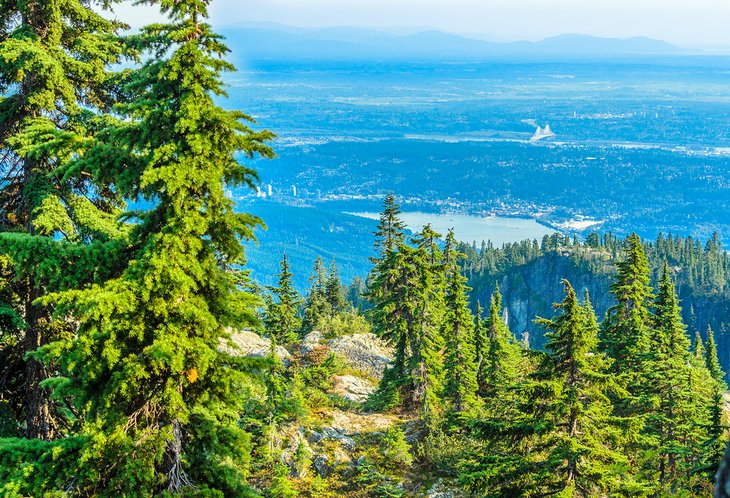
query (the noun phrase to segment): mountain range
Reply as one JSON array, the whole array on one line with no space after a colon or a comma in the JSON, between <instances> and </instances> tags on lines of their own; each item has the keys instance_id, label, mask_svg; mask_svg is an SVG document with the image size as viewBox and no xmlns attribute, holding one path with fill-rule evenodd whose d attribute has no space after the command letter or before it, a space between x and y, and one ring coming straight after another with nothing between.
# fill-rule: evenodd
<instances>
[{"instance_id":1,"label":"mountain range","mask_svg":"<svg viewBox=\"0 0 730 498\"><path fill-rule=\"evenodd\" d=\"M472 60L502 58L558 58L677 55L687 51L666 42L645 37L635 37L626 39L604 38L579 34L560 35L535 42L527 41L505 42L494 41L486 37L464 36L435 30L409 31L405 29L389 31L350 27L335 27L316 29L307 29L275 24L245 24L228 26L221 29L233 51L234 59L316 60L329 59L441 59L448 58Z\"/></svg>"}]
</instances>

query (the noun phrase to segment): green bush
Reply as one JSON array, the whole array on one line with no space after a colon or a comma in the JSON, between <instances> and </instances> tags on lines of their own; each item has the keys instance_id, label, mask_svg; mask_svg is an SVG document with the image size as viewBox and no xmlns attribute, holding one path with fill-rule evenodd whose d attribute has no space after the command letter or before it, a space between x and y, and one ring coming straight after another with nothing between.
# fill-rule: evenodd
<instances>
[{"instance_id":1,"label":"green bush","mask_svg":"<svg viewBox=\"0 0 730 498\"><path fill-rule=\"evenodd\" d=\"M404 432L399 427L392 427L386 433L380 445L381 452L387 465L396 468L408 467L412 465L413 461L413 457L410 451L411 449L409 444L406 440Z\"/></svg>"}]
</instances>

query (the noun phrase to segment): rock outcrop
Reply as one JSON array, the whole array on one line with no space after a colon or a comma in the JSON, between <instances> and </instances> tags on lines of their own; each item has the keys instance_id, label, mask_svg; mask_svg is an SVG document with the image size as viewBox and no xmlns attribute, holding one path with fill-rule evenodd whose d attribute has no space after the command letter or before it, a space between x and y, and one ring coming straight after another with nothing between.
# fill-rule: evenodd
<instances>
[{"instance_id":1,"label":"rock outcrop","mask_svg":"<svg viewBox=\"0 0 730 498\"><path fill-rule=\"evenodd\" d=\"M334 386L331 393L342 397L350 401L361 403L365 402L372 393L376 390L377 386L373 383L365 379L351 375L343 375L341 376L334 376L332 380Z\"/></svg>"},{"instance_id":2,"label":"rock outcrop","mask_svg":"<svg viewBox=\"0 0 730 498\"><path fill-rule=\"evenodd\" d=\"M351 436L373 432L383 432L401 422L399 418L393 415L376 413L366 414L353 413L335 409L331 414L332 418L328 425L332 429L344 435Z\"/></svg>"},{"instance_id":3,"label":"rock outcrop","mask_svg":"<svg viewBox=\"0 0 730 498\"><path fill-rule=\"evenodd\" d=\"M300 345L300 351L302 355L307 355L311 353L318 347L325 344L325 339L323 335L318 331L312 331L304 337Z\"/></svg>"},{"instance_id":4,"label":"rock outcrop","mask_svg":"<svg viewBox=\"0 0 730 498\"><path fill-rule=\"evenodd\" d=\"M394 353L393 349L389 347L381 340L372 333L366 333L364 334L357 334L339 337L328 342L329 348L337 355L355 369L361 370L377 378L381 377L386 367L392 362Z\"/></svg>"},{"instance_id":5,"label":"rock outcrop","mask_svg":"<svg viewBox=\"0 0 730 498\"><path fill-rule=\"evenodd\" d=\"M227 344L222 344L220 348L231 354L243 356L256 357L265 357L269 355L271 347L271 342L268 338L262 337L250 330L242 330L231 333L231 339L235 347ZM291 356L287 350L281 346L277 346L276 350L278 358L287 365L291 360Z\"/></svg>"}]
</instances>

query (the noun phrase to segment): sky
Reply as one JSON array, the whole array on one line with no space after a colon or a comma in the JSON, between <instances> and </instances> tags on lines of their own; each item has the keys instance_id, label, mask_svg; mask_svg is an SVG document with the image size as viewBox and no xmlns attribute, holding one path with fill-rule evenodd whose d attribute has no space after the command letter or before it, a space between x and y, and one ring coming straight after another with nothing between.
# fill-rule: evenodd
<instances>
[{"instance_id":1,"label":"sky","mask_svg":"<svg viewBox=\"0 0 730 498\"><path fill-rule=\"evenodd\" d=\"M555 35L578 33L609 37L647 36L667 41L686 48L730 48L730 1L726 0L427 0L213 0L211 7L211 21L215 26L249 22L272 22L304 27L349 26L384 28L411 26L436 29L461 34L482 34L489 38L507 40L538 40ZM154 9L134 7L127 3L116 7L117 16L135 26L148 22L156 16Z\"/></svg>"}]
</instances>

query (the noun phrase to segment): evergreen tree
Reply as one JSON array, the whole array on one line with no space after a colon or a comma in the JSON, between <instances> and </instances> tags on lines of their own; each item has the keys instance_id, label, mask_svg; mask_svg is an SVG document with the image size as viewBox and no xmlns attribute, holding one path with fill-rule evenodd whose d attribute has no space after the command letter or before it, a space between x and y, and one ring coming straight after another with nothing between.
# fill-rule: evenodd
<instances>
[{"instance_id":1,"label":"evergreen tree","mask_svg":"<svg viewBox=\"0 0 730 498\"><path fill-rule=\"evenodd\" d=\"M650 480L654 478L658 467L652 457L652 449L656 448L656 443L646 429L647 418L652 410L655 397L647 385L647 379L651 368L649 364L652 329L654 319L650 311L653 297L650 285L650 271L642 243L635 233L626 239L623 259L616 264L617 274L610 288L617 304L609 309L600 329L600 350L613 360L610 371L625 390L621 395L612 392L612 401L616 415L626 419L623 448L624 454L633 460L642 472L640 478Z\"/></svg>"},{"instance_id":2,"label":"evergreen tree","mask_svg":"<svg viewBox=\"0 0 730 498\"><path fill-rule=\"evenodd\" d=\"M707 407L709 418L706 431L706 437L703 443L699 471L712 481L716 475L722 462L726 444L727 417L724 408L724 395L727 390L727 385L725 381L725 375L720 366L717 355L717 350L712 329L708 327L708 337L705 352L706 367L713 381Z\"/></svg>"},{"instance_id":3,"label":"evergreen tree","mask_svg":"<svg viewBox=\"0 0 730 498\"><path fill-rule=\"evenodd\" d=\"M347 307L335 260L333 259L328 270L327 279L325 285L325 294L329 309L330 314L334 315L345 311Z\"/></svg>"},{"instance_id":4,"label":"evergreen tree","mask_svg":"<svg viewBox=\"0 0 730 498\"><path fill-rule=\"evenodd\" d=\"M479 393L483 395L485 387L487 383L486 377L487 371L486 359L489 348L489 337L486 323L483 317L484 311L479 301L477 301L477 306L475 312L474 339L473 339L475 358L476 379Z\"/></svg>"},{"instance_id":5,"label":"evergreen tree","mask_svg":"<svg viewBox=\"0 0 730 498\"><path fill-rule=\"evenodd\" d=\"M445 362L445 388L444 395L448 403L450 411L454 413L467 412L475 408L477 401L477 383L473 339L474 322L468 305L467 294L470 289L465 286L466 278L462 276L457 266L450 271L447 276L447 291L445 299L446 309L446 314L442 330L446 345Z\"/></svg>"},{"instance_id":6,"label":"evergreen tree","mask_svg":"<svg viewBox=\"0 0 730 498\"><path fill-rule=\"evenodd\" d=\"M701 336L699 331L695 332L693 348L694 353L694 357L696 361L706 366L706 350Z\"/></svg>"},{"instance_id":7,"label":"evergreen tree","mask_svg":"<svg viewBox=\"0 0 730 498\"><path fill-rule=\"evenodd\" d=\"M653 297L650 285L650 273L644 248L638 235L632 234L626 241L625 259L617 263L617 273L615 281L611 286L611 292L618 303L608 311L602 331L602 347L613 360L613 371L619 373L637 368L649 347L649 335L652 319L649 309Z\"/></svg>"},{"instance_id":8,"label":"evergreen tree","mask_svg":"<svg viewBox=\"0 0 730 498\"><path fill-rule=\"evenodd\" d=\"M444 314L443 294L438 273L434 271L433 254L423 247L412 250L413 261L417 274L414 302L418 319L414 324L410 338L411 354L408 364L413 377L410 406L417 408L424 421L430 422L440 414L441 408L440 396L443 385L443 361L442 352L444 347L443 338L440 332Z\"/></svg>"},{"instance_id":9,"label":"evergreen tree","mask_svg":"<svg viewBox=\"0 0 730 498\"><path fill-rule=\"evenodd\" d=\"M443 256L443 269L444 275L448 278L452 272L459 271L459 260L464 259L464 254L459 252L455 233L453 228L448 230L444 245Z\"/></svg>"},{"instance_id":10,"label":"evergreen tree","mask_svg":"<svg viewBox=\"0 0 730 498\"><path fill-rule=\"evenodd\" d=\"M719 384L724 384L724 373L720 365L717 354L717 348L714 337L714 333L711 327L708 327L707 336L707 340L705 348L705 358L706 366L714 380Z\"/></svg>"},{"instance_id":11,"label":"evergreen tree","mask_svg":"<svg viewBox=\"0 0 730 498\"><path fill-rule=\"evenodd\" d=\"M615 449L621 435L612 416L612 407L607 394L611 379L607 372L610 362L605 356L597 351L596 320L589 307L581 306L571 285L564 280L566 296L563 302L555 305L561 314L552 319L538 319L546 330L548 356L534 376L535 383L528 386L530 408L527 412L532 414L539 425L537 448L545 450L535 452L538 494L571 497L626 494L639 491L626 473L629 462Z\"/></svg>"},{"instance_id":12,"label":"evergreen tree","mask_svg":"<svg viewBox=\"0 0 730 498\"><path fill-rule=\"evenodd\" d=\"M485 325L489 340L481 376L480 390L494 410L499 411L503 410L504 395L508 392L508 388L517 382L520 372L522 351L502 318L502 298L498 283L491 297L489 314L485 321Z\"/></svg>"},{"instance_id":13,"label":"evergreen tree","mask_svg":"<svg viewBox=\"0 0 730 498\"><path fill-rule=\"evenodd\" d=\"M283 259L280 264L281 268L280 272L277 276L279 277L277 287L272 287L268 289L274 294L276 301L271 303L267 310L264 321L266 329L270 336L276 338L277 342L284 344L289 344L297 340L299 330L301 326L301 321L298 316L299 297L293 285L293 276L290 270L286 254L284 254Z\"/></svg>"},{"instance_id":14,"label":"evergreen tree","mask_svg":"<svg viewBox=\"0 0 730 498\"><path fill-rule=\"evenodd\" d=\"M366 287L364 279L359 276L355 276L351 282L347 289L347 295L346 299L350 307L351 307L361 313L367 306L367 302L364 297L366 293Z\"/></svg>"},{"instance_id":15,"label":"evergreen tree","mask_svg":"<svg viewBox=\"0 0 730 498\"><path fill-rule=\"evenodd\" d=\"M690 374L690 345L681 316L681 311L668 264L665 262L658 293L655 303L654 324L650 339L650 349L644 381L648 389L651 409L647 413L644 434L652 441L647 458L648 481L657 482L659 493L673 493L688 471L679 458L691 452L698 436L695 432L697 412L695 408L696 397L686 380Z\"/></svg>"},{"instance_id":16,"label":"evergreen tree","mask_svg":"<svg viewBox=\"0 0 730 498\"><path fill-rule=\"evenodd\" d=\"M405 244L405 226L399 218L400 210L393 194L388 194L385 199L383 209L375 235L375 249L378 256L371 258L373 268L368 277L368 291L365 296L373 305L373 307L382 310L386 303L391 301L391 288L397 284L393 280L399 272L392 266L400 260L395 255L399 248ZM374 331L384 333L384 329L376 326ZM376 316L380 311L374 310ZM401 350L406 346L402 345Z\"/></svg>"},{"instance_id":17,"label":"evergreen tree","mask_svg":"<svg viewBox=\"0 0 730 498\"><path fill-rule=\"evenodd\" d=\"M374 404L386 409L399 407L420 413L424 419L431 420L440 413L438 396L442 388L442 364L441 351L443 347L440 329L443 318L442 297L429 261L429 254L425 248L413 248L402 243L397 250L388 254L386 262L374 276L371 287L373 295L379 296L373 303L371 314L374 329L378 335L395 346L394 362L385 372L374 398ZM390 286L387 293L381 292L384 285Z\"/></svg>"},{"instance_id":18,"label":"evergreen tree","mask_svg":"<svg viewBox=\"0 0 730 498\"><path fill-rule=\"evenodd\" d=\"M401 212L394 195L390 192L384 200L383 209L380 215L378 226L374 234L376 238L375 247L377 253L377 257L371 259L372 263L376 266L383 261L388 253L397 250L398 246L405 242L405 224L400 220L399 216Z\"/></svg>"},{"instance_id":19,"label":"evergreen tree","mask_svg":"<svg viewBox=\"0 0 730 498\"><path fill-rule=\"evenodd\" d=\"M71 333L70 325L51 318L52 309L37 302L48 292L81 286L93 280L97 262L110 254L97 255L101 247L80 248L60 242L90 242L94 236L93 224L108 224L116 207L120 204L118 197L94 175L85 175L76 167L85 153L101 120L97 113L107 110L114 102L109 65L120 60L121 46L115 34L123 25L107 19L99 12L110 1L56 0L31 0L22 2L6 2L0 5L1 30L0 43L0 139L3 183L0 187L0 253L10 256L18 276L20 302L18 310L23 319L22 336L13 346L21 360L15 367L23 370L22 409L25 435L30 438L52 439L61 432L62 417L47 388L42 385L55 368L40 359L36 349L63 334ZM78 256L85 256L87 260L80 264ZM115 265L110 258L105 262L111 267Z\"/></svg>"},{"instance_id":20,"label":"evergreen tree","mask_svg":"<svg viewBox=\"0 0 730 498\"><path fill-rule=\"evenodd\" d=\"M373 305L370 315L374 333L395 348L393 363L385 371L375 395L374 403L378 408L387 409L399 406L403 403L402 393L408 384L408 376L406 368L406 361L410 353L411 328L417 317L416 304L411 296L417 279L411 256L412 249L402 243L398 250L388 252L380 265L376 266L370 276L370 287L369 296Z\"/></svg>"},{"instance_id":21,"label":"evergreen tree","mask_svg":"<svg viewBox=\"0 0 730 498\"><path fill-rule=\"evenodd\" d=\"M136 213L139 221L134 225L132 261L120 277L82 291L69 292L59 296L61 306L79 318L78 336L51 348L61 354L62 368L70 376L64 392L75 392L86 411L83 432L86 436L72 488L77 495L148 496L197 489L197 493L236 496L246 495L247 434L236 425L243 402L242 377L237 361L219 348L229 339L231 328L254 322L255 297L243 290L247 274L234 270L244 262L240 239L250 237L259 220L251 215L234 213L232 200L225 193L229 186L254 186L255 172L237 162L237 154L273 156L265 142L273 137L268 131L254 132L244 123L251 119L239 111L227 111L214 104L213 97L225 96L219 73L233 69L221 56L229 51L206 22L209 2L202 0L178 0L159 3L167 23L147 26L133 39L135 46L149 55L140 69L129 72L125 90L129 104L118 107L127 119L109 133L109 141L132 161L105 164L105 174L117 179L116 188L122 196L151 205L148 210Z\"/></svg>"},{"instance_id":22,"label":"evergreen tree","mask_svg":"<svg viewBox=\"0 0 730 498\"><path fill-rule=\"evenodd\" d=\"M309 280L309 290L304 305L304 315L302 323L302 334L305 335L313 331L322 317L330 314L329 305L326 294L327 273L322 260L319 256L315 262L313 273Z\"/></svg>"}]
</instances>

